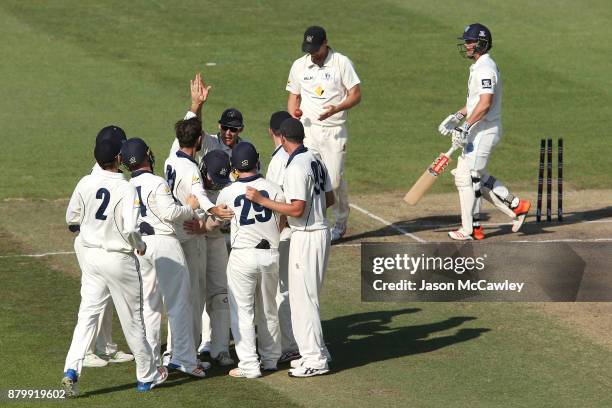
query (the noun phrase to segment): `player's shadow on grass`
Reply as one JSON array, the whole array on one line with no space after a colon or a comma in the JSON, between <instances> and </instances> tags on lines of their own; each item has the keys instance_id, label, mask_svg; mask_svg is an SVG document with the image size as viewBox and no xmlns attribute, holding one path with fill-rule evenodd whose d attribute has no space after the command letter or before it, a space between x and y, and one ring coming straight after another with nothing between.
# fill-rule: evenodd
<instances>
[{"instance_id":1,"label":"player's shadow on grass","mask_svg":"<svg viewBox=\"0 0 612 408\"><path fill-rule=\"evenodd\" d=\"M394 318L405 314L418 312L422 309L415 308L397 310L369 312L337 317L323 322L323 327L332 357L333 371L339 371L365 365L371 363L417 354L430 352L459 343L475 339L491 329L487 328L463 328L447 335L431 337L437 333L457 328L466 322L477 319L472 316L456 316L437 322L418 325L397 327L393 322Z\"/></svg>"}]
</instances>

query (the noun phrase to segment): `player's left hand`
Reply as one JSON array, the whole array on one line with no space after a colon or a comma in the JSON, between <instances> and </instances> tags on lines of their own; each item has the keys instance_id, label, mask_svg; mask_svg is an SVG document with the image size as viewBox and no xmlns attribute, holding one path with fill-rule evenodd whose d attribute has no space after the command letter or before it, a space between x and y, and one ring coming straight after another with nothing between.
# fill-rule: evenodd
<instances>
[{"instance_id":1,"label":"player's left hand","mask_svg":"<svg viewBox=\"0 0 612 408\"><path fill-rule=\"evenodd\" d=\"M200 220L197 220L193 219L195 220L190 220L184 221L183 226L187 234L203 234L207 232L206 227L204 222Z\"/></svg>"},{"instance_id":2,"label":"player's left hand","mask_svg":"<svg viewBox=\"0 0 612 408\"><path fill-rule=\"evenodd\" d=\"M260 192L256 189L252 187L248 186L247 187L246 194L245 194L247 199L257 204L261 204L261 200L262 196Z\"/></svg>"},{"instance_id":3,"label":"player's left hand","mask_svg":"<svg viewBox=\"0 0 612 408\"><path fill-rule=\"evenodd\" d=\"M219 218L226 220L232 219L234 215L234 213L231 209L226 206L228 205L219 205L221 206L217 206L210 208L209 213L214 215Z\"/></svg>"},{"instance_id":4,"label":"player's left hand","mask_svg":"<svg viewBox=\"0 0 612 408\"><path fill-rule=\"evenodd\" d=\"M465 146L468 142L469 133L470 125L465 123L460 127L458 127L451 131L452 143L461 147Z\"/></svg>"},{"instance_id":5,"label":"player's left hand","mask_svg":"<svg viewBox=\"0 0 612 408\"><path fill-rule=\"evenodd\" d=\"M323 107L325 111L320 115L318 119L322 121L326 119L334 114L338 112L338 110L337 105L327 105Z\"/></svg>"}]
</instances>

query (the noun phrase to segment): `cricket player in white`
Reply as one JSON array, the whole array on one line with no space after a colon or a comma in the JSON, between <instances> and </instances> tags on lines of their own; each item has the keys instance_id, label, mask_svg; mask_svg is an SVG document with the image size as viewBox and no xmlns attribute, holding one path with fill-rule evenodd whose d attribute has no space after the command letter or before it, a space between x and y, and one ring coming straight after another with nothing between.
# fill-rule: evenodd
<instances>
[{"instance_id":1,"label":"cricket player in white","mask_svg":"<svg viewBox=\"0 0 612 408\"><path fill-rule=\"evenodd\" d=\"M228 366L236 364L229 354L230 330L230 314L228 300L227 273L228 251L225 237L219 228L206 228L205 234L207 253L206 278L206 309L202 315L203 319L202 341L209 335L208 351L213 360L221 366ZM202 158L201 167L204 188L210 200L216 202L221 189L231 183L230 177L231 169L229 156L221 150L212 150ZM212 220L208 216L207 223Z\"/></svg>"},{"instance_id":2,"label":"cricket player in white","mask_svg":"<svg viewBox=\"0 0 612 408\"><path fill-rule=\"evenodd\" d=\"M173 334L171 347L172 355L168 367L196 377L205 377L204 367L201 367L197 359L192 323L192 306L189 301L190 289L190 280L184 254L180 244L176 238L174 223L195 217L194 210L200 206L194 194L187 197L187 206L176 205L166 180L153 174L154 156L146 144L141 138L131 138L123 145L121 155L123 163L132 173L131 184L135 186L140 203L139 219L140 229L147 247L147 253L139 258L143 283L144 308L143 312L147 331L147 338L153 350L157 365L162 365L160 353L161 315L164 305L167 312L170 329Z\"/></svg>"},{"instance_id":3,"label":"cricket player in white","mask_svg":"<svg viewBox=\"0 0 612 408\"><path fill-rule=\"evenodd\" d=\"M171 189L172 194L175 200L182 205L187 203L187 198L192 194L197 197L201 209L224 219L231 219L233 212L215 205L210 201L202 185L200 170L194 158L196 152L201 149L202 132L201 123L196 117L188 120L181 120L175 125L176 135L180 145L180 149L169 156L165 163L166 178ZM199 344L202 328L202 315L206 293L206 240L202 234L195 234L185 229L182 221L175 225L177 237L181 243L186 259L190 275L193 327L194 344ZM201 226L204 227L203 215L197 219Z\"/></svg>"},{"instance_id":4,"label":"cricket player in white","mask_svg":"<svg viewBox=\"0 0 612 408\"><path fill-rule=\"evenodd\" d=\"M281 333L281 349L282 353L278 363L284 363L301 357L293 333L291 322L291 310L289 298L288 271L288 260L290 243L291 231L290 227L286 226L281 232L279 247L279 288L276 299L278 308L279 322ZM284 181L285 167L289 158L288 154L284 149L281 142L280 126L284 120L292 117L287 111L279 111L271 115L268 132L275 146L275 149L267 168L266 179L282 187Z\"/></svg>"},{"instance_id":5,"label":"cricket player in white","mask_svg":"<svg viewBox=\"0 0 612 408\"><path fill-rule=\"evenodd\" d=\"M146 246L136 229L140 205L136 190L118 170L120 146L106 140L96 145L94 155L102 170L84 177L78 183L69 203L66 219L75 220L77 213L80 218L74 225L79 225L81 240L85 250L78 257L82 272L81 297L78 318L69 352L66 358L62 386L68 396L77 396L76 384L81 371L83 358L95 334L99 316L106 306L109 298L113 299L127 342L135 358L136 365L137 387L138 391L147 391L167 379L167 372L164 368L157 369L152 351L147 341L142 314L142 287L138 262L133 253L135 248L142 256L146 251Z\"/></svg>"},{"instance_id":6,"label":"cricket player in white","mask_svg":"<svg viewBox=\"0 0 612 408\"><path fill-rule=\"evenodd\" d=\"M230 254L227 270L232 332L234 337L236 352L240 361L237 368L230 371L229 375L235 377L256 378L261 376L261 370L276 371L278 359L281 355L280 338L277 309L275 297L278 289L278 251L280 218L269 209L248 200L245 195L248 188L259 189L259 194L273 201L284 201L282 189L277 185L264 179L258 172L258 155L253 145L247 142L240 142L234 149L231 160L232 166L240 173L236 182L222 190L217 200L217 204L226 204L236 214L231 223L231 236L232 250ZM257 341L261 358L261 366L256 350L255 320L257 320Z\"/></svg>"},{"instance_id":7,"label":"cricket player in white","mask_svg":"<svg viewBox=\"0 0 612 408\"><path fill-rule=\"evenodd\" d=\"M112 340L113 303L110 299L105 309L100 315L96 333L93 340L83 361L83 367L103 367L111 363L116 363L134 361L133 355L119 350L117 344ZM106 140L110 140L114 143L121 145L127 140L124 130L117 126L113 125L109 125L100 130L96 137L96 143ZM80 255L82 245L79 234L76 236L74 246L77 259ZM92 169L92 173L102 170L96 162ZM70 224L72 220L66 220ZM73 223L72 227L77 227Z\"/></svg>"},{"instance_id":8,"label":"cricket player in white","mask_svg":"<svg viewBox=\"0 0 612 408\"><path fill-rule=\"evenodd\" d=\"M502 137L501 112L503 87L500 73L489 52L492 47L492 36L488 28L481 24L475 23L466 27L463 34L459 39L463 41L459 46L461 53L467 58L474 60L470 70L467 101L465 106L455 113L448 116L439 126L440 133L444 135L452 135L453 143L463 146L463 151L457 162L457 167L453 172L460 199L462 226L459 230L449 232L450 239L459 240L485 239L485 235L479 220L482 197L494 204L498 209L513 219L512 232L519 231L531 206L530 202L516 197L498 180L487 173L486 166L493 150ZM460 122L464 119L464 123L459 127Z\"/></svg>"},{"instance_id":9,"label":"cricket player in white","mask_svg":"<svg viewBox=\"0 0 612 408\"><path fill-rule=\"evenodd\" d=\"M327 43L326 32L322 27L312 26L305 31L301 50L307 54L294 61L289 74L286 89L289 93L287 106L288 110L294 117L301 118L305 131L304 145L315 153L319 154L329 173L337 202L334 208L335 225L332 231L332 242L340 239L346 232L349 210L347 186L344 176L344 168L348 138L346 123L348 110L358 104L361 100L360 81L350 60L345 56L330 48Z\"/></svg>"},{"instance_id":10,"label":"cricket player in white","mask_svg":"<svg viewBox=\"0 0 612 408\"><path fill-rule=\"evenodd\" d=\"M326 208L334 203L334 199L330 178L323 163L303 145L304 127L300 121L290 117L282 123L281 130L283 147L290 155L285 171L283 186L286 203L280 203L267 198L255 189L247 186L246 197L251 201L288 217L288 222L292 230L289 258L289 292L293 331L302 359L291 361L293 369L288 372L291 377L308 377L328 373L329 354L325 346L319 312L319 299L327 266L331 242L329 227L325 216Z\"/></svg>"}]
</instances>

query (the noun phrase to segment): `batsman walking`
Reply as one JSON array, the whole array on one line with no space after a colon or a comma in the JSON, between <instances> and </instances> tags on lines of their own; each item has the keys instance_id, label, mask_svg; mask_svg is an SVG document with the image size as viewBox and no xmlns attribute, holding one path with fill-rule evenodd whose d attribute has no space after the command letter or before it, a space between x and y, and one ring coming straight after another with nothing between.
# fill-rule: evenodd
<instances>
[{"instance_id":1,"label":"batsman walking","mask_svg":"<svg viewBox=\"0 0 612 408\"><path fill-rule=\"evenodd\" d=\"M452 135L453 144L462 145L463 151L453 172L460 199L462 226L458 230L449 232L450 238L463 241L475 239L480 240L486 238L479 220L482 197L494 204L499 210L513 219L512 232L519 231L531 206L530 201L522 200L510 193L507 187L486 171L486 166L495 147L499 142L502 134L501 113L503 88L500 74L496 64L489 54L493 44L491 32L483 24L475 23L467 26L462 36L457 38L463 42L457 45L463 56L474 61L470 68L467 100L465 106L447 117L439 126L439 130L442 135Z\"/></svg>"}]
</instances>

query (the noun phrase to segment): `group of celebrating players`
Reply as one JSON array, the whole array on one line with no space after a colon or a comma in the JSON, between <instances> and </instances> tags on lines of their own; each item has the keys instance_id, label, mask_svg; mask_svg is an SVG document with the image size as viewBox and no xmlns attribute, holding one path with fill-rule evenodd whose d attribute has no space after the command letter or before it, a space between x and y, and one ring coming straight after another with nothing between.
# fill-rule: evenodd
<instances>
[{"instance_id":1,"label":"group of celebrating players","mask_svg":"<svg viewBox=\"0 0 612 408\"><path fill-rule=\"evenodd\" d=\"M308 377L328 373L331 357L324 342L319 313L319 297L327 266L331 242L344 236L348 214L346 186L342 179L346 146L346 110L360 102L359 80L349 60L327 46L326 32L320 27L311 27L305 31L302 48L306 55L293 63L288 83L288 110L271 114L269 133L276 146L264 179L256 146L239 137L244 127L242 113L234 108L225 109L219 121L219 132L214 136L203 131L201 111L210 91L199 74L191 81L191 108L175 126L175 139L163 167L164 178L155 174L155 157L144 140L134 137L128 139L121 128L111 125L99 131L94 148L95 168L78 182L69 203L66 218L70 230L77 233L74 246L82 273L81 298L78 319L66 360L62 385L68 397L78 395L76 385L83 366L102 366L110 362L136 360L137 389L145 392L167 380L169 370L177 370L195 377L204 377L211 364L197 359L200 352L209 352L213 363L227 367L235 364L229 352L231 331L239 364L228 373L231 377L258 378L265 371L276 371L279 364L291 362L290 377ZM113 304L132 355L119 352L108 336ZM165 351L161 354L161 313L168 315L168 337ZM331 230L326 217L326 210L337 200L336 224Z\"/></svg>"}]
</instances>

